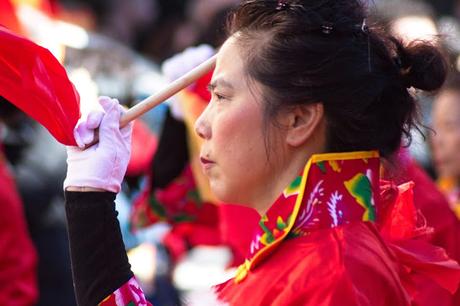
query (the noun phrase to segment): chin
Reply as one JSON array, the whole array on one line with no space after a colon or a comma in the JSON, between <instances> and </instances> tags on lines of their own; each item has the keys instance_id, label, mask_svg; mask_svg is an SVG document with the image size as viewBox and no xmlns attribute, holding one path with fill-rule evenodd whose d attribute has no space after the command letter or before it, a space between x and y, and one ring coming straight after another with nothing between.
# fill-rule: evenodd
<instances>
[{"instance_id":1,"label":"chin","mask_svg":"<svg viewBox=\"0 0 460 306\"><path fill-rule=\"evenodd\" d=\"M222 202L231 204L235 204L242 203L241 201L241 197L237 195L241 194L238 190L235 190L223 187L216 184L212 184L212 181L210 185L212 192L217 199Z\"/></svg>"}]
</instances>

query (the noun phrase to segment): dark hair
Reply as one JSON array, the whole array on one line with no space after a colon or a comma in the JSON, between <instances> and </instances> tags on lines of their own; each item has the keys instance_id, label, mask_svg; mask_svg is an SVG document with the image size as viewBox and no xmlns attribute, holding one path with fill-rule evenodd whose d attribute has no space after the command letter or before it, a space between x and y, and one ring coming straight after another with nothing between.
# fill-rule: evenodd
<instances>
[{"instance_id":1,"label":"dark hair","mask_svg":"<svg viewBox=\"0 0 460 306\"><path fill-rule=\"evenodd\" d=\"M407 45L376 27L366 25L366 9L359 0L294 0L290 1L248 0L242 2L229 17L228 31L230 36L237 33L236 38L241 49L247 75L262 85L265 105L265 121L269 122L283 108L306 103L323 102L327 124L327 151L332 152L367 150L379 150L382 156L388 156L400 146L403 134L410 141L410 129L416 125L416 99L407 88L412 87L428 91L439 89L445 81L448 65L441 51L430 42L416 41Z\"/></svg>"}]
</instances>

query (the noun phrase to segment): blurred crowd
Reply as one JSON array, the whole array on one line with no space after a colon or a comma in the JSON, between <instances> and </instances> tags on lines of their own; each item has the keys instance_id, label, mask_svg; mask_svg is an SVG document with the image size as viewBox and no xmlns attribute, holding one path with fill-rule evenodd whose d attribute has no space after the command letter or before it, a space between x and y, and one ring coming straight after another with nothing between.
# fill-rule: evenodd
<instances>
[{"instance_id":1,"label":"blurred crowd","mask_svg":"<svg viewBox=\"0 0 460 306\"><path fill-rule=\"evenodd\" d=\"M210 98L206 90L209 74L193 85L145 115L135 123L132 156L123 188L116 201L125 244L133 271L154 305L181 305L185 299L190 305L206 298L205 289L228 278L233 268L242 262L249 244L246 237L258 221L258 215L249 209L216 202L197 166L198 138L193 135L193 123ZM239 0L0 0L0 24L50 49L66 68L68 73L81 95L82 106L90 109L99 94L114 97L129 108L212 55L225 38L223 27L227 13ZM0 305L75 305L69 256L62 185L66 172L66 148L54 140L43 128L0 97L0 204L2 211L0 218ZM444 89L436 95L419 97L421 104L420 131L414 131L414 142L403 148L391 167L404 169L405 176L395 180L415 180L416 204L433 230L432 242L443 247L455 260L460 260L460 130L460 0L375 0L369 2L373 22L409 41L415 39L429 39L443 45L451 61L452 73Z\"/></svg>"}]
</instances>

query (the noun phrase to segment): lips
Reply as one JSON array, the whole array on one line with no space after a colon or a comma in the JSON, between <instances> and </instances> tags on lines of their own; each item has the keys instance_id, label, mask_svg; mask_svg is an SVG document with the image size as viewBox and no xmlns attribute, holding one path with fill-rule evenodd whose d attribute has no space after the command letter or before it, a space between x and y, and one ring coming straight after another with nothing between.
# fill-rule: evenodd
<instances>
[{"instance_id":1,"label":"lips","mask_svg":"<svg viewBox=\"0 0 460 306\"><path fill-rule=\"evenodd\" d=\"M214 165L215 164L214 162L203 157L200 157L200 160L202 168L206 170L207 169L208 169Z\"/></svg>"}]
</instances>

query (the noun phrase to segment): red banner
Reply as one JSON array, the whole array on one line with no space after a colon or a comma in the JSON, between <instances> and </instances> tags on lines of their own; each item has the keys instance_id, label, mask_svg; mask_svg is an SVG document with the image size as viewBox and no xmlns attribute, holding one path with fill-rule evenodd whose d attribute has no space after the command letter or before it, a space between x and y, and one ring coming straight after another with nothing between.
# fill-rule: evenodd
<instances>
[{"instance_id":1,"label":"red banner","mask_svg":"<svg viewBox=\"0 0 460 306\"><path fill-rule=\"evenodd\" d=\"M73 130L80 116L80 99L77 91L69 79L65 70L55 57L46 49L1 27L0 28L0 96L2 96L48 129L51 134L60 142L66 145L76 145L73 135Z\"/></svg>"}]
</instances>

